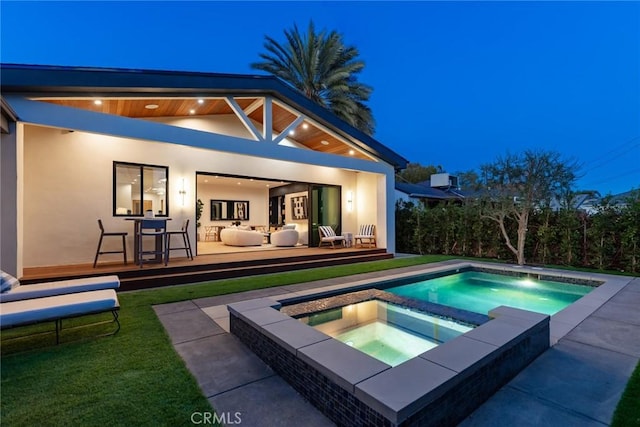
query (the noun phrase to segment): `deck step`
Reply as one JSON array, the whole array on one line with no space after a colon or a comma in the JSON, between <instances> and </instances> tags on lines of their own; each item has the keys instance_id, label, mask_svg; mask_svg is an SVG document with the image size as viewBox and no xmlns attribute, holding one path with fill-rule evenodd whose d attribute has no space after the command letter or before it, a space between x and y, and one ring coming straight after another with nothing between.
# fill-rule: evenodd
<instances>
[{"instance_id":1,"label":"deck step","mask_svg":"<svg viewBox=\"0 0 640 427\"><path fill-rule=\"evenodd\" d=\"M120 291L142 289L223 279L292 271L311 268L332 266L382 260L394 258L392 254L382 250L374 250L361 254L348 256L320 257L313 259L306 257L298 260L290 258L285 259L281 262L274 262L273 258L266 263L248 262L244 266L238 263L228 266L222 264L197 266L202 268L173 270L169 271L160 269L155 271L147 270L145 275L128 276L121 275Z\"/></svg>"}]
</instances>

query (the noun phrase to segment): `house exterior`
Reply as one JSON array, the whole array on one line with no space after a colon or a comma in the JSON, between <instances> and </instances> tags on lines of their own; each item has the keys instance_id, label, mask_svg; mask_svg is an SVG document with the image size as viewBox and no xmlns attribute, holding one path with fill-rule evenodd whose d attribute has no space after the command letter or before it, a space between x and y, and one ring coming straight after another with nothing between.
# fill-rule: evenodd
<instances>
[{"instance_id":1,"label":"house exterior","mask_svg":"<svg viewBox=\"0 0 640 427\"><path fill-rule=\"evenodd\" d=\"M396 203L400 201L405 202L420 202L426 206L431 206L443 201L458 202L462 201L466 196L464 192L459 189L457 184L458 182L457 177L452 176L447 173L440 173L438 174L433 174L429 180L418 183L412 183L396 182L395 187L395 197Z\"/></svg>"},{"instance_id":2,"label":"house exterior","mask_svg":"<svg viewBox=\"0 0 640 427\"><path fill-rule=\"evenodd\" d=\"M1 165L0 268L21 277L24 268L92 263L99 233L96 220L101 218L107 230L130 230L127 246L133 252L132 224L127 218L143 216L148 209L158 216L171 218L171 227L177 230L186 218L196 223L196 200L203 200L202 225L228 224L231 218L247 225L270 225L294 222L306 235L306 244L315 246L318 225L331 225L339 232L354 232L360 224L376 224L379 247L395 251L394 200L394 172L406 167L407 160L369 136L352 127L275 77L164 71L1 64L2 131L0 147ZM197 229L192 225L188 232L195 243Z\"/></svg>"}]
</instances>

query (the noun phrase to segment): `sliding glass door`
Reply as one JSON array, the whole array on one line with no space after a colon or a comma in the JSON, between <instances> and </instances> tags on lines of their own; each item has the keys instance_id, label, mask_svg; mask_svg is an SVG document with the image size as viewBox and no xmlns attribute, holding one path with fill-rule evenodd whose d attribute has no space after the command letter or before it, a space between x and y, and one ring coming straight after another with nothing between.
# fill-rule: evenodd
<instances>
[{"instance_id":1,"label":"sliding glass door","mask_svg":"<svg viewBox=\"0 0 640 427\"><path fill-rule=\"evenodd\" d=\"M320 241L318 230L318 225L328 225L332 227L338 235L341 233L341 186L317 185L311 185L310 194L311 192L309 235L309 246L318 246Z\"/></svg>"}]
</instances>

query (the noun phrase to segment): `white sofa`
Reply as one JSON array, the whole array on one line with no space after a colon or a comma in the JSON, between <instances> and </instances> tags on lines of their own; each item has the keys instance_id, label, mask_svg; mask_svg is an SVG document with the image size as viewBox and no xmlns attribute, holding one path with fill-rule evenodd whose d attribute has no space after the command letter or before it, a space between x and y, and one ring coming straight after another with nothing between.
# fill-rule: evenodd
<instances>
[{"instance_id":1,"label":"white sofa","mask_svg":"<svg viewBox=\"0 0 640 427\"><path fill-rule=\"evenodd\" d=\"M227 227L220 231L220 239L225 245L234 246L261 246L264 238L264 233L250 230L245 230L233 227Z\"/></svg>"},{"instance_id":2,"label":"white sofa","mask_svg":"<svg viewBox=\"0 0 640 427\"><path fill-rule=\"evenodd\" d=\"M273 232L271 235L271 244L275 246L294 246L298 243L299 235L298 231L291 229L282 229L284 230Z\"/></svg>"}]
</instances>

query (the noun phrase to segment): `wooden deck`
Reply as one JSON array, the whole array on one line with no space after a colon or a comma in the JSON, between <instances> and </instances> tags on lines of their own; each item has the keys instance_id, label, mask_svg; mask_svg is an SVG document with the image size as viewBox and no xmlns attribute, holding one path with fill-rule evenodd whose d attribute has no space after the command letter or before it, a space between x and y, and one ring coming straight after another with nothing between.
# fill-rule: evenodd
<instances>
[{"instance_id":1,"label":"wooden deck","mask_svg":"<svg viewBox=\"0 0 640 427\"><path fill-rule=\"evenodd\" d=\"M130 290L245 276L290 271L317 267L347 264L393 258L393 254L387 253L385 249L349 248L332 249L312 247L218 254L198 255L192 261L185 257L172 257L167 266L160 264L145 264L142 269L130 260L128 265L124 265L122 261L116 262L102 262L94 269L91 264L72 265L45 267L25 268L21 283L25 284L112 274L118 275L121 282L121 290Z\"/></svg>"}]
</instances>

